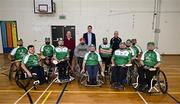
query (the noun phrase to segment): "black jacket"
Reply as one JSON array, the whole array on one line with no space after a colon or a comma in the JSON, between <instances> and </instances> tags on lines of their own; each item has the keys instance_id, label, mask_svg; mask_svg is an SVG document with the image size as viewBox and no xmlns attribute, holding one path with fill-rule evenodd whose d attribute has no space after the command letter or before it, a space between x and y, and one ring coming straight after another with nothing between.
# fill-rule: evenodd
<instances>
[{"instance_id":1,"label":"black jacket","mask_svg":"<svg viewBox=\"0 0 180 104\"><path fill-rule=\"evenodd\" d=\"M92 38L91 42L93 42L90 44L94 44L96 47L96 37L94 33L90 33L92 34ZM85 38L85 42L88 46L88 33L84 33L83 36L84 40Z\"/></svg>"}]
</instances>

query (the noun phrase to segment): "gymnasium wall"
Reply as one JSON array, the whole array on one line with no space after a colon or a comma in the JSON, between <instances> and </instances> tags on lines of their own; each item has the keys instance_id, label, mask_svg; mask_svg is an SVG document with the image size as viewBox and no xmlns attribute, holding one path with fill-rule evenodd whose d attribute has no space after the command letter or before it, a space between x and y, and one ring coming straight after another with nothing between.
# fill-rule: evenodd
<instances>
[{"instance_id":1,"label":"gymnasium wall","mask_svg":"<svg viewBox=\"0 0 180 104\"><path fill-rule=\"evenodd\" d=\"M0 20L16 20L17 24L18 34L19 38L23 38L26 47L29 44L33 44L36 46L36 50L38 53L40 47L44 41L44 37L51 36L51 25L76 25L76 44L79 40L83 33L87 31L87 25L91 24L93 27L93 32L96 33L97 44L100 44L102 40L102 37L107 36L109 40L113 36L113 32L117 29L120 33L120 35L124 41L129 38L137 38L139 44L145 51L146 47L146 43L149 41L154 41L154 33L152 28L153 16L154 0L53 0L56 4L56 13L52 15L44 15L34 14L33 9L33 0L0 0ZM159 36L159 49L160 53L171 54L180 54L180 19L180 0L162 0L162 11L160 25L161 32ZM64 20L59 19L59 16L63 14L66 16L66 19ZM2 46L0 42L0 53L2 53Z\"/></svg>"}]
</instances>

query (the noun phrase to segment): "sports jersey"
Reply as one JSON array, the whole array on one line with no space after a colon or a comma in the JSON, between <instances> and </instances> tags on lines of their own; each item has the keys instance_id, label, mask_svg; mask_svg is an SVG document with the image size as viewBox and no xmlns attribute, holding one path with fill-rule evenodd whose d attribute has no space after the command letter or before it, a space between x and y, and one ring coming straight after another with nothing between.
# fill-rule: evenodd
<instances>
[{"instance_id":1,"label":"sports jersey","mask_svg":"<svg viewBox=\"0 0 180 104\"><path fill-rule=\"evenodd\" d=\"M54 52L54 46L52 45L46 45L46 44L42 46L40 50L43 54L45 56L53 56Z\"/></svg>"},{"instance_id":2,"label":"sports jersey","mask_svg":"<svg viewBox=\"0 0 180 104\"><path fill-rule=\"evenodd\" d=\"M113 48L112 47L110 44L106 44L105 46L105 44L101 44L100 46L99 44L99 51L101 49L105 50L109 50ZM100 56L103 57L110 57L111 56L111 52L110 54L108 53L100 53Z\"/></svg>"},{"instance_id":3,"label":"sports jersey","mask_svg":"<svg viewBox=\"0 0 180 104\"><path fill-rule=\"evenodd\" d=\"M116 66L117 65L121 65L128 64L128 63L131 59L131 55L129 51L126 49L122 50L118 49L114 51L116 52L113 53L112 59L114 60Z\"/></svg>"},{"instance_id":4,"label":"sports jersey","mask_svg":"<svg viewBox=\"0 0 180 104\"><path fill-rule=\"evenodd\" d=\"M56 47L55 50L55 57L59 60L61 60L69 57L69 53L68 48L63 46L64 47Z\"/></svg>"},{"instance_id":5,"label":"sports jersey","mask_svg":"<svg viewBox=\"0 0 180 104\"><path fill-rule=\"evenodd\" d=\"M23 59L23 63L29 68L29 67L38 66L39 64L39 58L37 54L32 54L28 53Z\"/></svg>"},{"instance_id":6,"label":"sports jersey","mask_svg":"<svg viewBox=\"0 0 180 104\"><path fill-rule=\"evenodd\" d=\"M11 54L13 57L14 55L15 60L21 60L21 62L23 58L28 52L28 50L24 47L19 47L19 46L15 48L11 51L10 55Z\"/></svg>"},{"instance_id":7,"label":"sports jersey","mask_svg":"<svg viewBox=\"0 0 180 104\"><path fill-rule=\"evenodd\" d=\"M157 63L161 61L160 59L160 55L157 51L153 50L154 51L145 51L142 55L141 60L143 61L145 66L154 67Z\"/></svg>"},{"instance_id":8,"label":"sports jersey","mask_svg":"<svg viewBox=\"0 0 180 104\"><path fill-rule=\"evenodd\" d=\"M89 52L85 54L84 61L86 61L86 65L98 65L98 64L101 60L101 59L100 55L96 52Z\"/></svg>"},{"instance_id":9,"label":"sports jersey","mask_svg":"<svg viewBox=\"0 0 180 104\"><path fill-rule=\"evenodd\" d=\"M135 56L138 56L142 51L143 50L139 47L141 46L135 45L132 46L132 47L134 51Z\"/></svg>"},{"instance_id":10,"label":"sports jersey","mask_svg":"<svg viewBox=\"0 0 180 104\"><path fill-rule=\"evenodd\" d=\"M135 55L134 51L132 47L127 47L127 49L130 53L131 59L134 55L135 57Z\"/></svg>"}]
</instances>

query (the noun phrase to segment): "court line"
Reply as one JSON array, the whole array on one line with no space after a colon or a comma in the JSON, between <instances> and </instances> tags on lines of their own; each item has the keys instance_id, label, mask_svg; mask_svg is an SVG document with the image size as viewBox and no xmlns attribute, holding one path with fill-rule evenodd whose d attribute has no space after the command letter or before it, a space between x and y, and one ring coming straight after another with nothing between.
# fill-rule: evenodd
<instances>
[{"instance_id":1,"label":"court line","mask_svg":"<svg viewBox=\"0 0 180 104\"><path fill-rule=\"evenodd\" d=\"M142 100L143 100L144 104L149 104L147 102L139 92L137 92L137 93Z\"/></svg>"},{"instance_id":2,"label":"court line","mask_svg":"<svg viewBox=\"0 0 180 104\"><path fill-rule=\"evenodd\" d=\"M33 103L35 104L39 103L38 102L41 98L46 92L50 87L56 79L56 77L49 85L43 92L41 95L42 96L38 96L40 97Z\"/></svg>"},{"instance_id":3,"label":"court line","mask_svg":"<svg viewBox=\"0 0 180 104\"><path fill-rule=\"evenodd\" d=\"M59 103L63 95L66 88L68 84L68 82L67 82L64 87L58 98L56 102L56 104L60 104Z\"/></svg>"},{"instance_id":4,"label":"court line","mask_svg":"<svg viewBox=\"0 0 180 104\"><path fill-rule=\"evenodd\" d=\"M17 104L25 95L26 97L26 94L30 92L34 87L33 85L27 92L26 92L17 100L16 101L14 104Z\"/></svg>"},{"instance_id":5,"label":"court line","mask_svg":"<svg viewBox=\"0 0 180 104\"><path fill-rule=\"evenodd\" d=\"M170 94L168 92L167 95L175 101L176 101L177 104L180 104L180 101L176 98Z\"/></svg>"},{"instance_id":6,"label":"court line","mask_svg":"<svg viewBox=\"0 0 180 104\"><path fill-rule=\"evenodd\" d=\"M128 91L118 92L110 91L64 91L67 93L136 93L138 92ZM13 92L11 93L15 92L13 93L20 92L25 92L21 90L0 90L0 93L6 93ZM62 91L52 90L48 90L50 91L45 91L49 93L49 92L58 93ZM180 92L176 91L171 91L173 92L167 92L170 94L180 94ZM31 92L44 92L42 90L40 91L35 90L31 90Z\"/></svg>"},{"instance_id":7,"label":"court line","mask_svg":"<svg viewBox=\"0 0 180 104\"><path fill-rule=\"evenodd\" d=\"M49 97L51 95L52 91L50 91L41 104L45 104L45 103Z\"/></svg>"}]
</instances>

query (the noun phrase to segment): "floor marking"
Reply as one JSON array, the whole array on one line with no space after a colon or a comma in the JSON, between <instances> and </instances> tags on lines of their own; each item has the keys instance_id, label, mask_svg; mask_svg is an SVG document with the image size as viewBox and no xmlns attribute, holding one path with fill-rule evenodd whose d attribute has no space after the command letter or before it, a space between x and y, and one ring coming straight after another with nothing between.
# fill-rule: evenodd
<instances>
[{"instance_id":1,"label":"floor marking","mask_svg":"<svg viewBox=\"0 0 180 104\"><path fill-rule=\"evenodd\" d=\"M149 104L147 102L139 92L137 92L140 98L143 100L144 104Z\"/></svg>"},{"instance_id":2,"label":"floor marking","mask_svg":"<svg viewBox=\"0 0 180 104\"><path fill-rule=\"evenodd\" d=\"M30 92L34 87L33 85L27 92L26 92L17 100L16 101L14 104L17 104L25 95L26 97L26 94Z\"/></svg>"},{"instance_id":3,"label":"floor marking","mask_svg":"<svg viewBox=\"0 0 180 104\"><path fill-rule=\"evenodd\" d=\"M45 104L45 103L49 97L51 95L52 91L50 91L41 104Z\"/></svg>"},{"instance_id":4,"label":"floor marking","mask_svg":"<svg viewBox=\"0 0 180 104\"><path fill-rule=\"evenodd\" d=\"M50 87L56 79L54 79L44 91L41 95L34 103L35 104L39 103L38 102L41 98L46 92Z\"/></svg>"},{"instance_id":5,"label":"floor marking","mask_svg":"<svg viewBox=\"0 0 180 104\"><path fill-rule=\"evenodd\" d=\"M56 100L56 104L60 104L59 103L63 95L66 88L68 84L68 83L67 81L62 91L58 97L57 102Z\"/></svg>"},{"instance_id":6,"label":"floor marking","mask_svg":"<svg viewBox=\"0 0 180 104\"><path fill-rule=\"evenodd\" d=\"M106 91L64 91L67 93L93 93L91 94L96 93L100 93L98 94L105 93L110 94L123 93L131 93L129 94L133 93L137 93L138 92L125 91L127 92L122 91L124 92L120 92Z\"/></svg>"},{"instance_id":7,"label":"floor marking","mask_svg":"<svg viewBox=\"0 0 180 104\"><path fill-rule=\"evenodd\" d=\"M176 101L177 104L180 104L180 101L175 97L168 93L166 94L175 101Z\"/></svg>"},{"instance_id":8,"label":"floor marking","mask_svg":"<svg viewBox=\"0 0 180 104\"><path fill-rule=\"evenodd\" d=\"M119 92L109 91L64 91L67 93L111 93L109 94L114 93L131 93L129 94L133 93L137 93L138 92L128 91ZM0 93L11 93L9 92L13 93L13 92L15 93L18 92L16 93L21 92L25 92L21 90L0 90ZM62 91L52 90L48 90L50 91L45 91L49 93L49 92L58 93ZM171 91L173 92L169 92L167 93L174 94L180 94L180 91ZM39 93L37 92L43 92L44 90L39 91L41 90L37 91L38 90L31 90L31 92L37 93L35 92Z\"/></svg>"}]
</instances>

